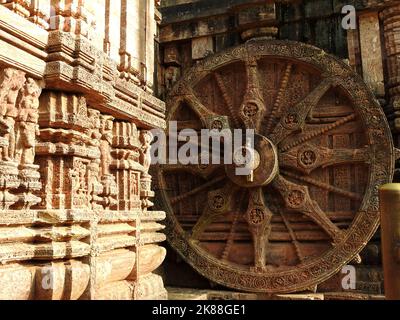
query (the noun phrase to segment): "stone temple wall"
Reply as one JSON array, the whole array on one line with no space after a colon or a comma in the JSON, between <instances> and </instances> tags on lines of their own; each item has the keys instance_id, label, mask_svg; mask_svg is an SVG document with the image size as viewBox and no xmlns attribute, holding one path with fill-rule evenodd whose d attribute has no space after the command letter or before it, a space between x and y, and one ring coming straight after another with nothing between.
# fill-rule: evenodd
<instances>
[{"instance_id":1,"label":"stone temple wall","mask_svg":"<svg viewBox=\"0 0 400 320\"><path fill-rule=\"evenodd\" d=\"M165 127L165 104L153 96L154 42L160 17L156 7L158 1L138 0L10 0L0 0L0 284L0 299L146 299L167 298L161 277L153 273L164 260L166 251L158 244L165 240L162 222L165 216L163 212L151 211L153 194L149 175L151 134L148 129Z\"/></svg>"},{"instance_id":2,"label":"stone temple wall","mask_svg":"<svg viewBox=\"0 0 400 320\"><path fill-rule=\"evenodd\" d=\"M161 4L162 22L160 30L160 47L158 60L161 64L158 73L158 94L164 98L170 89L186 70L205 57L222 51L227 48L238 45L257 34L277 39L297 41L314 45L348 62L367 82L380 100L387 114L398 145L400 128L398 121L398 101L397 84L398 70L399 4L398 0L278 0L274 1L252 0L164 0ZM347 5L353 5L357 14L357 25L355 30L346 30L342 28L342 8Z\"/></svg>"}]
</instances>

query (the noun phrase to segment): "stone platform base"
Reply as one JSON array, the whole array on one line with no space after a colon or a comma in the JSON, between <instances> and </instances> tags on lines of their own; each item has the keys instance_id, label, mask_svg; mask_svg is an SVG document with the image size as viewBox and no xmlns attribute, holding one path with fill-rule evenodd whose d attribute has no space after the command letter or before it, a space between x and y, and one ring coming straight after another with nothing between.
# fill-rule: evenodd
<instances>
[{"instance_id":1,"label":"stone platform base","mask_svg":"<svg viewBox=\"0 0 400 320\"><path fill-rule=\"evenodd\" d=\"M306 293L292 294L270 295L245 293L226 291L202 290L183 288L167 287L168 295L168 300L384 300L384 296L380 295L372 295L354 292L350 292L346 293L342 292L322 293Z\"/></svg>"}]
</instances>

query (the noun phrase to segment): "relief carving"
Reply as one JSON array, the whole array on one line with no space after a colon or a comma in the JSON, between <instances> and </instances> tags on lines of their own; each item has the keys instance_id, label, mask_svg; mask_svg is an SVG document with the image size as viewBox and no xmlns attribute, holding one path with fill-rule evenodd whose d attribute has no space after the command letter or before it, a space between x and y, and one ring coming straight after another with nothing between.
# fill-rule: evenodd
<instances>
[{"instance_id":1,"label":"relief carving","mask_svg":"<svg viewBox=\"0 0 400 320\"><path fill-rule=\"evenodd\" d=\"M164 218L161 213L141 217L152 204L151 178L149 174L151 134L147 131L139 131L134 123L118 121L113 117L87 106L87 101L82 95L51 91L42 92L39 82L14 69L6 69L1 72L0 91L1 103L0 140L1 144L0 179L0 210L24 211L42 209L40 219L53 227L35 229L37 245L32 245L32 256L47 260L88 256L90 264L76 262L83 276L81 285L74 281L74 285L79 287L79 296L83 295L83 284L94 288L101 284L101 279L89 279L88 269L104 264L104 259L109 259L113 263L120 258L120 252L111 256L115 245L129 248L136 247L136 254L141 255L140 262L148 267L141 271L131 253L127 262L131 275L126 274L120 279L136 283L141 276L149 276L164 258L165 250L153 244L165 240L163 235L158 233L163 227L156 222ZM156 256L149 256L146 248L139 250L139 246L151 244L158 250L153 250ZM51 294L38 286L37 297L51 298ZM140 220L151 222L151 228L147 229L146 224L139 228ZM96 294L89 293L88 297L95 300ZM101 297L102 290L97 289L97 296ZM67 228L63 224L67 222L73 224ZM85 241L90 235L90 244ZM138 297L132 292L131 298ZM60 263L57 268L64 268ZM101 274L99 278L108 276ZM162 289L161 296L165 293Z\"/></svg>"},{"instance_id":2,"label":"relief carving","mask_svg":"<svg viewBox=\"0 0 400 320\"><path fill-rule=\"evenodd\" d=\"M140 156L140 162L144 169L143 172L143 177L149 177L149 171L151 163L151 143L153 140L153 135L148 131L144 131L143 129L140 134L140 142L142 143L141 147Z\"/></svg>"},{"instance_id":3,"label":"relief carving","mask_svg":"<svg viewBox=\"0 0 400 320\"><path fill-rule=\"evenodd\" d=\"M28 209L37 204L42 200L32 193L41 189L40 176L38 170L38 166L34 164L36 142L36 138L39 133L38 126L38 115L39 97L42 90L38 82L31 78L26 78L24 73L18 70L10 68L2 69L0 84L0 105L1 125L4 130L1 139L1 147L2 147L0 167L0 177L2 188L1 202L4 209L9 209L12 205L17 204L18 208Z\"/></svg>"},{"instance_id":4,"label":"relief carving","mask_svg":"<svg viewBox=\"0 0 400 320\"><path fill-rule=\"evenodd\" d=\"M93 159L88 167L89 173L89 180L88 178L90 184L89 189L89 193L91 197L91 207L94 209L103 209L104 199L100 196L103 192L104 188L101 182L101 167L100 169L101 161L100 158ZM100 111L93 109L88 109L88 116L91 121L91 127L89 130L88 135L90 139L89 145L99 151L101 157L100 149L101 141L102 136L100 132L101 126L101 115Z\"/></svg>"},{"instance_id":5,"label":"relief carving","mask_svg":"<svg viewBox=\"0 0 400 320\"><path fill-rule=\"evenodd\" d=\"M20 90L23 86L25 82L25 73L11 68L7 68L2 71L0 89L0 102L1 104L0 109L1 123L6 129L6 133L4 136L7 146L3 147L3 151L0 158L5 161L10 161L14 159L15 153L16 138L15 127L15 122L18 115L18 109L16 105L16 101Z\"/></svg>"},{"instance_id":6,"label":"relief carving","mask_svg":"<svg viewBox=\"0 0 400 320\"><path fill-rule=\"evenodd\" d=\"M103 186L103 191L102 196L104 200L104 206L108 208L116 204L117 187L114 176L110 172L110 167L112 162L111 149L112 142L113 136L113 122L114 118L110 116L106 116L102 115L101 120L100 135L101 133L100 143L101 179Z\"/></svg>"},{"instance_id":7,"label":"relief carving","mask_svg":"<svg viewBox=\"0 0 400 320\"><path fill-rule=\"evenodd\" d=\"M17 118L16 135L16 143L15 160L22 165L34 165L35 154L36 137L40 135L38 123L38 117L39 99L42 89L33 78L27 78L26 82L18 102L18 109L19 113Z\"/></svg>"},{"instance_id":8,"label":"relief carving","mask_svg":"<svg viewBox=\"0 0 400 320\"><path fill-rule=\"evenodd\" d=\"M140 128L164 127L164 103L152 95L154 63L153 41L156 30L154 2L143 1L137 6L122 4L124 20L124 24L114 23L115 15L106 13L110 4L104 1L39 0L2 0L0 4L0 33L8 33L12 28L12 37L2 38L0 49L0 245L0 299L96 299L120 297L126 299L167 298L161 277L152 274L165 258L165 250L157 244L165 240L161 223L165 216L163 212L146 212L141 201L152 196L151 181L148 171L149 161L141 157ZM96 18L103 13L111 28L109 36L95 31ZM141 15L146 23L132 33L125 33L126 26L131 24L132 15ZM115 41L110 37L115 25L126 39ZM122 41L125 48L123 53L114 55L116 45L119 49ZM148 156L148 141L143 152Z\"/></svg>"},{"instance_id":9,"label":"relief carving","mask_svg":"<svg viewBox=\"0 0 400 320\"><path fill-rule=\"evenodd\" d=\"M113 117L105 116L101 116L101 127L100 131L101 135L100 141L101 163L101 169L102 176L110 175L110 166L112 161L111 152L111 147L113 135L112 133L113 125Z\"/></svg>"}]
</instances>

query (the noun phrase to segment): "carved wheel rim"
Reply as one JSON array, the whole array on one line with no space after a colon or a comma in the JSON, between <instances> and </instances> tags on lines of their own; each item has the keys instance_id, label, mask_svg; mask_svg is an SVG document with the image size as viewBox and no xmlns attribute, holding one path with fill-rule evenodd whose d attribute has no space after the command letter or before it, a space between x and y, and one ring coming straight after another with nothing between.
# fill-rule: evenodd
<instances>
[{"instance_id":1,"label":"carved wheel rim","mask_svg":"<svg viewBox=\"0 0 400 320\"><path fill-rule=\"evenodd\" d=\"M378 186L391 182L394 168L393 143L386 119L375 99L358 75L340 60L312 46L288 41L252 40L243 45L215 55L197 64L177 83L167 99L168 113L167 120L176 120L183 109L195 114L203 128L254 128L259 135L272 141L278 151L279 172L267 186L244 187L234 183L226 175L225 170L201 166L157 166L157 179L159 191L159 203L167 212L167 234L169 243L195 270L212 281L228 287L249 292L280 293L306 290L328 279L358 255L376 231L379 224L378 201ZM293 225L293 218L296 214L325 234L325 240L316 241L324 248L311 254L308 242ZM332 175L340 177L340 170L350 170L352 179L364 181L365 189L360 191L351 181L348 188L338 185L334 179L332 185L312 176L315 171ZM353 127L360 131L349 134L364 144L339 147L341 139L333 138L338 143L329 149L317 139L332 139L329 135L346 127L348 132ZM349 205L350 219L344 226L332 218L335 214L325 213L322 208L332 203L339 206L347 201ZM177 209L194 202L194 198L202 194L204 206L196 211L197 218L189 228L184 222L184 214ZM323 101L332 95L345 99L338 104L339 112L333 120L321 115L315 117L315 109L324 114ZM202 183L185 190L174 190L171 176L179 180L182 174L203 178ZM276 229L280 224L280 229L286 228L283 249L291 251L297 261L285 264L285 256L279 257L275 246L280 240ZM204 95L204 89L211 81L218 90L223 108L219 109L208 103L210 95ZM202 238L209 227L208 236L217 231L211 226L222 222L230 226L220 239ZM234 86L225 84L235 74L245 82L242 94L235 94ZM240 239L235 232L239 219L247 228L247 240ZM307 79L309 90L295 90L302 75ZM327 193L328 204L322 205L316 194ZM272 75L280 73L276 79L266 81L269 69ZM175 186L182 186L184 179ZM244 262L240 263L240 257L245 257ZM275 204L274 198L281 199ZM343 104L346 108L339 108Z\"/></svg>"}]
</instances>

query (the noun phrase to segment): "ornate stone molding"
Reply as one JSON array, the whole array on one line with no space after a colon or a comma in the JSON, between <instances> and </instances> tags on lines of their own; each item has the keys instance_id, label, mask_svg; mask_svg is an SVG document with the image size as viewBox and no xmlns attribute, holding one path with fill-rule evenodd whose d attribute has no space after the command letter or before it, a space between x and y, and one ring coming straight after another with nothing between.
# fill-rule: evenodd
<instances>
[{"instance_id":1,"label":"ornate stone molding","mask_svg":"<svg viewBox=\"0 0 400 320\"><path fill-rule=\"evenodd\" d=\"M0 299L166 299L162 278L153 273L164 260L166 252L159 244L165 240L163 229L164 212L151 211L152 203L151 177L148 173L149 165L149 128L165 127L165 104L152 95L152 82L148 74L141 73L142 80L138 82L125 74L132 70L120 70L120 61L99 47L93 30L95 26L89 2L81 0L19 1L0 1L0 271ZM152 74L153 53L141 60L143 69ZM149 28L153 28L154 17L149 16ZM145 40L154 45L150 32ZM95 22L101 25L101 15Z\"/></svg>"},{"instance_id":2,"label":"ornate stone molding","mask_svg":"<svg viewBox=\"0 0 400 320\"><path fill-rule=\"evenodd\" d=\"M25 72L36 78L44 78L46 82L46 87L50 89L64 90L68 89L86 95L88 101L96 104L99 108L116 116L128 120L137 121L146 128L165 127L164 115L165 109L165 104L153 96L146 83L139 86L134 82L127 80L118 69L118 63L111 58L88 39L72 32L58 31L47 32L4 8L0 5L0 12L2 16L0 23L0 62L9 65L17 65Z\"/></svg>"}]
</instances>

